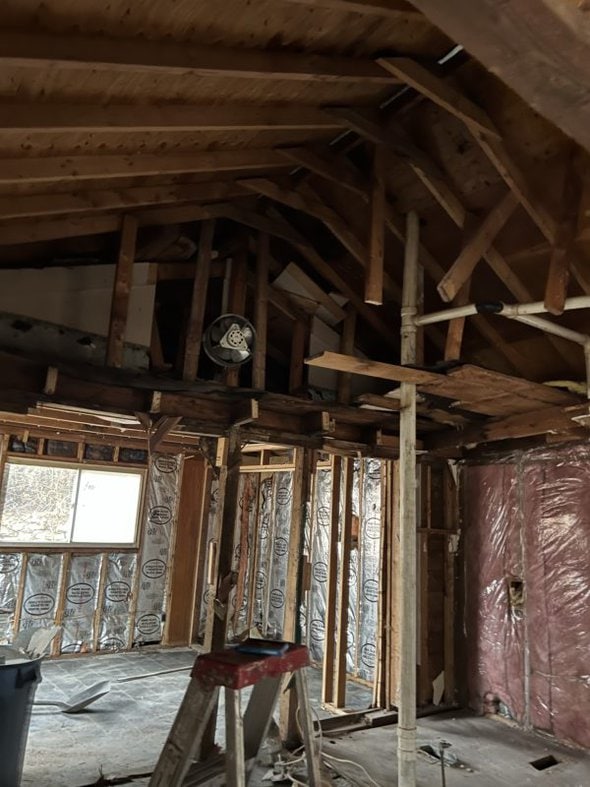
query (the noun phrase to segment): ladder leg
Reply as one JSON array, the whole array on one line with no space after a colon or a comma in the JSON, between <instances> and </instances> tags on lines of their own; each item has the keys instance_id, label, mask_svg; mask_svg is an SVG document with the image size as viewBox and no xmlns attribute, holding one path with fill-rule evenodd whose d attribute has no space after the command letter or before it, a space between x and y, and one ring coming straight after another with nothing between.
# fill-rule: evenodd
<instances>
[{"instance_id":1,"label":"ladder leg","mask_svg":"<svg viewBox=\"0 0 590 787\"><path fill-rule=\"evenodd\" d=\"M309 783L310 787L321 787L321 773L319 757L319 751L316 745L314 734L314 729L312 711L309 699L305 669L300 669L295 672L295 682L299 707L301 714L301 724L306 754Z\"/></svg>"},{"instance_id":2,"label":"ladder leg","mask_svg":"<svg viewBox=\"0 0 590 787\"><path fill-rule=\"evenodd\" d=\"M226 737L226 787L246 787L243 726L240 708L240 691L225 687L225 715Z\"/></svg>"},{"instance_id":3,"label":"ladder leg","mask_svg":"<svg viewBox=\"0 0 590 787\"><path fill-rule=\"evenodd\" d=\"M276 706L283 682L283 676L274 678L266 677L254 686L243 719L244 733L245 759L249 760L256 757L267 736L274 711Z\"/></svg>"},{"instance_id":4,"label":"ladder leg","mask_svg":"<svg viewBox=\"0 0 590 787\"><path fill-rule=\"evenodd\" d=\"M196 679L192 677L186 692L149 783L149 787L181 787L192 761L199 758L201 741L206 724L217 701L219 688L205 686Z\"/></svg>"}]
</instances>

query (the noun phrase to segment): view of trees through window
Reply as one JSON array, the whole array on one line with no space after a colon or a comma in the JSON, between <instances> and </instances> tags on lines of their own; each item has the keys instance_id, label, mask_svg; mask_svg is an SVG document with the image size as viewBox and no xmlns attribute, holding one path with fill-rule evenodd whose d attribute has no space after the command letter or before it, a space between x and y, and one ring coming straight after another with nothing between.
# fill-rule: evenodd
<instances>
[{"instance_id":1,"label":"view of trees through window","mask_svg":"<svg viewBox=\"0 0 590 787\"><path fill-rule=\"evenodd\" d=\"M142 473L138 471L113 471L91 467L70 467L42 464L8 462L5 467L0 495L0 543L78 543L133 544L136 538L137 524L141 501Z\"/></svg>"}]
</instances>

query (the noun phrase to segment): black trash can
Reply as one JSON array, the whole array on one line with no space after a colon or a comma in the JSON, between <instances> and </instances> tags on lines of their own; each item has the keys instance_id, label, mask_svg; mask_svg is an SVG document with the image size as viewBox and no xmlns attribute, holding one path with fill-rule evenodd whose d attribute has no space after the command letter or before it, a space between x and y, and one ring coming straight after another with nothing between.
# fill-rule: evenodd
<instances>
[{"instance_id":1,"label":"black trash can","mask_svg":"<svg viewBox=\"0 0 590 787\"><path fill-rule=\"evenodd\" d=\"M41 659L32 660L25 659L10 659L4 664L0 665L0 787L20 787L23 764L32 706L37 686L41 681Z\"/></svg>"}]
</instances>

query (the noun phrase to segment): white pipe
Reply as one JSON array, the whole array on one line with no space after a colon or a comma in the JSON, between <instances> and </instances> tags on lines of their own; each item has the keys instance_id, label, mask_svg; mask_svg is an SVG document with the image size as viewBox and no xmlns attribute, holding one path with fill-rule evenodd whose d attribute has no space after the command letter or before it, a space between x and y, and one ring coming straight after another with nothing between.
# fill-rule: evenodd
<instances>
[{"instance_id":1,"label":"white pipe","mask_svg":"<svg viewBox=\"0 0 590 787\"><path fill-rule=\"evenodd\" d=\"M584 346L590 341L590 336L578 332L536 316L528 315L509 315L502 312L501 315L551 334Z\"/></svg>"},{"instance_id":2,"label":"white pipe","mask_svg":"<svg viewBox=\"0 0 590 787\"><path fill-rule=\"evenodd\" d=\"M399 563L399 586L401 590L398 603L400 634L399 652L398 731L398 787L416 787L416 661L417 601L416 578L417 562L416 483L416 385L412 383L400 383L400 451L399 470L400 484L399 507L400 558ZM407 217L401 319L401 364L415 364L418 356L416 351L418 280L419 223L417 214L411 211Z\"/></svg>"},{"instance_id":3,"label":"white pipe","mask_svg":"<svg viewBox=\"0 0 590 787\"><path fill-rule=\"evenodd\" d=\"M449 321L457 318L475 315L478 313L477 306L473 304L457 307L456 307L416 317L415 323L420 326L432 324L440 322Z\"/></svg>"},{"instance_id":4,"label":"white pipe","mask_svg":"<svg viewBox=\"0 0 590 787\"><path fill-rule=\"evenodd\" d=\"M471 316L480 313L496 313L508 317L514 317L518 315L538 314L547 313L544 302L539 301L526 304L505 304L498 302L497 307L485 309L485 305L472 304L448 309L417 317L415 321L417 325L425 325L452 320L461 317ZM590 308L590 296L579 296L566 299L564 306L564 311L586 308Z\"/></svg>"}]
</instances>

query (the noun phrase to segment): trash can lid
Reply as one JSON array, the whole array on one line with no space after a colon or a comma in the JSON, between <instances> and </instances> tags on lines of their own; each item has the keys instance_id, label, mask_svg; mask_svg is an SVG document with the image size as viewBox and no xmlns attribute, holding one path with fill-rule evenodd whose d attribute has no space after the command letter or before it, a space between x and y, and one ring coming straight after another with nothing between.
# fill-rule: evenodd
<instances>
[{"instance_id":1,"label":"trash can lid","mask_svg":"<svg viewBox=\"0 0 590 787\"><path fill-rule=\"evenodd\" d=\"M29 662L37 660L29 657L21 651L13 647L0 645L0 668L3 666L12 666L29 663Z\"/></svg>"}]
</instances>

